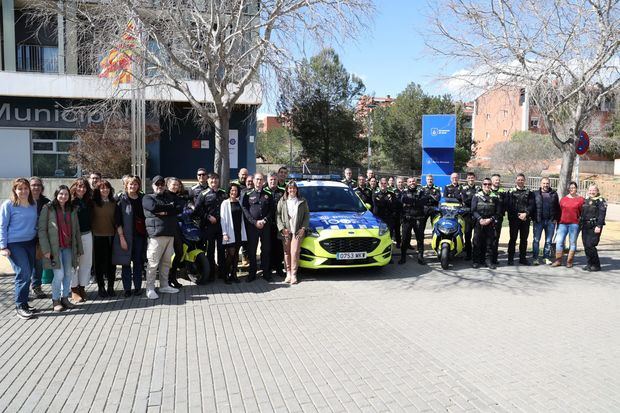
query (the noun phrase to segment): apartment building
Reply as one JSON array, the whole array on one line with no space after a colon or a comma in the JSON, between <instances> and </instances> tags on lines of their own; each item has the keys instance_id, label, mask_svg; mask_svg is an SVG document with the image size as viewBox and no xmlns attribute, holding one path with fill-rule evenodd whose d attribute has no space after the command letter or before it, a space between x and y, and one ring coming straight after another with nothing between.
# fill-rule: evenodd
<instances>
[{"instance_id":1,"label":"apartment building","mask_svg":"<svg viewBox=\"0 0 620 413\"><path fill-rule=\"evenodd\" d=\"M58 20L43 30L37 31L24 11L28 4L26 0L2 0L0 40L0 178L36 175L44 177L57 176L76 176L82 173L80 166L74 167L68 163L68 148L77 142L76 131L102 120L99 114L79 117L66 109L77 102L96 101L112 97L113 87L110 79L99 79L98 74L101 56L88 49L88 44L79 44L68 21L59 16ZM147 176L157 174L184 178L193 177L198 166L212 170L215 150L213 129L203 132L188 119L171 121L151 115L147 122ZM260 94L248 91L240 98L230 121L230 158L231 176L236 176L238 169L244 167L255 169L256 108L261 104ZM146 95L147 103L165 99L172 102L179 119L183 119L190 108L185 97L172 89L164 94L147 88ZM201 82L187 81L191 90L202 91ZM208 92L200 92L205 102L213 101Z\"/></svg>"}]
</instances>

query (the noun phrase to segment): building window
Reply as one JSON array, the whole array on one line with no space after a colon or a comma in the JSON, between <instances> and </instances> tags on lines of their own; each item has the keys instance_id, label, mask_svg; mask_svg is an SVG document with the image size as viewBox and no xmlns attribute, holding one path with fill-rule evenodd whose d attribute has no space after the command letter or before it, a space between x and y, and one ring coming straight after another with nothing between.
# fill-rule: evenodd
<instances>
[{"instance_id":1,"label":"building window","mask_svg":"<svg viewBox=\"0 0 620 413\"><path fill-rule=\"evenodd\" d=\"M490 137L490 136L489 132L486 132L485 134L485 138L487 141Z\"/></svg>"},{"instance_id":2,"label":"building window","mask_svg":"<svg viewBox=\"0 0 620 413\"><path fill-rule=\"evenodd\" d=\"M503 130L503 136L506 137L508 136L508 130Z\"/></svg>"},{"instance_id":3,"label":"building window","mask_svg":"<svg viewBox=\"0 0 620 413\"><path fill-rule=\"evenodd\" d=\"M490 119L490 115L488 112L486 115L486 119L489 120Z\"/></svg>"},{"instance_id":4,"label":"building window","mask_svg":"<svg viewBox=\"0 0 620 413\"><path fill-rule=\"evenodd\" d=\"M530 121L530 128L536 129L539 128L539 119L537 118L532 118Z\"/></svg>"},{"instance_id":5,"label":"building window","mask_svg":"<svg viewBox=\"0 0 620 413\"><path fill-rule=\"evenodd\" d=\"M522 106L525 102L526 95L526 91L523 87L521 90L520 88L519 102L519 106Z\"/></svg>"},{"instance_id":6,"label":"building window","mask_svg":"<svg viewBox=\"0 0 620 413\"><path fill-rule=\"evenodd\" d=\"M73 177L78 175L78 168L71 166L68 159L70 146L77 142L77 137L73 131L59 130L31 130L32 166L33 175L43 177Z\"/></svg>"},{"instance_id":7,"label":"building window","mask_svg":"<svg viewBox=\"0 0 620 413\"><path fill-rule=\"evenodd\" d=\"M508 118L508 110L503 110L503 115L504 119Z\"/></svg>"}]
</instances>

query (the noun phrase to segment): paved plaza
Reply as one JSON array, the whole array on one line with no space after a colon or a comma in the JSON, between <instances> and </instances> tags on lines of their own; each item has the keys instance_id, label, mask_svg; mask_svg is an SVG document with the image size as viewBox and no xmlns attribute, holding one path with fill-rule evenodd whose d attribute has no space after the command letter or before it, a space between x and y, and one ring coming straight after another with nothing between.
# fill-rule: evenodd
<instances>
[{"instance_id":1,"label":"paved plaza","mask_svg":"<svg viewBox=\"0 0 620 413\"><path fill-rule=\"evenodd\" d=\"M423 268L411 258L405 266L391 265L384 269L306 273L301 284L295 286L259 281L228 286L219 281L206 287L188 285L179 293L152 302L144 297L95 299L61 315L51 313L51 300L35 300L30 303L44 310L36 320L19 320L14 313L11 276L0 276L1 305L0 322L0 411L54 412L89 411L145 412L340 411L459 411L620 412L620 254L616 242L608 239L602 249L604 272L587 273L579 269L585 260L581 252L575 268L501 266L497 271L473 270L464 262L457 262L453 270L442 271L435 259ZM89 291L94 298L95 290L91 284Z\"/></svg>"}]
</instances>

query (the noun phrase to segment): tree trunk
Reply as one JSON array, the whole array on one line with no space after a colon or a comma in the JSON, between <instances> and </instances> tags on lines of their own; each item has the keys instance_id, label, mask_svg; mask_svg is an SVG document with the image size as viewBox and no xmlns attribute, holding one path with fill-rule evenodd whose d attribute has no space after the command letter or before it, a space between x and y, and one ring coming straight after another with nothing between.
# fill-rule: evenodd
<instances>
[{"instance_id":1,"label":"tree trunk","mask_svg":"<svg viewBox=\"0 0 620 413\"><path fill-rule=\"evenodd\" d=\"M561 149L562 157L562 163L560 171L559 182L557 190L559 197L565 196L568 192L568 184L572 181L573 169L576 156L575 149L575 141L576 140L572 139L568 142L563 144Z\"/></svg>"},{"instance_id":2,"label":"tree trunk","mask_svg":"<svg viewBox=\"0 0 620 413\"><path fill-rule=\"evenodd\" d=\"M220 175L220 184L223 188L228 186L230 173L229 150L229 126L230 112L224 109L218 112L218 117L214 120L215 138L214 171Z\"/></svg>"}]
</instances>

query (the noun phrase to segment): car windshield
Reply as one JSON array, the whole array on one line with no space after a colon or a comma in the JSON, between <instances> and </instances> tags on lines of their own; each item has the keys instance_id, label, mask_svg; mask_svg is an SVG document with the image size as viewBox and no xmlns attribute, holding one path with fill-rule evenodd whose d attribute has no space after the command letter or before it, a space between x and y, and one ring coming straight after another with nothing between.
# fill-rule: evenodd
<instances>
[{"instance_id":1,"label":"car windshield","mask_svg":"<svg viewBox=\"0 0 620 413\"><path fill-rule=\"evenodd\" d=\"M366 209L359 197L348 187L322 186L305 186L299 187L300 195L308 201L310 212L334 211L365 212Z\"/></svg>"}]
</instances>

